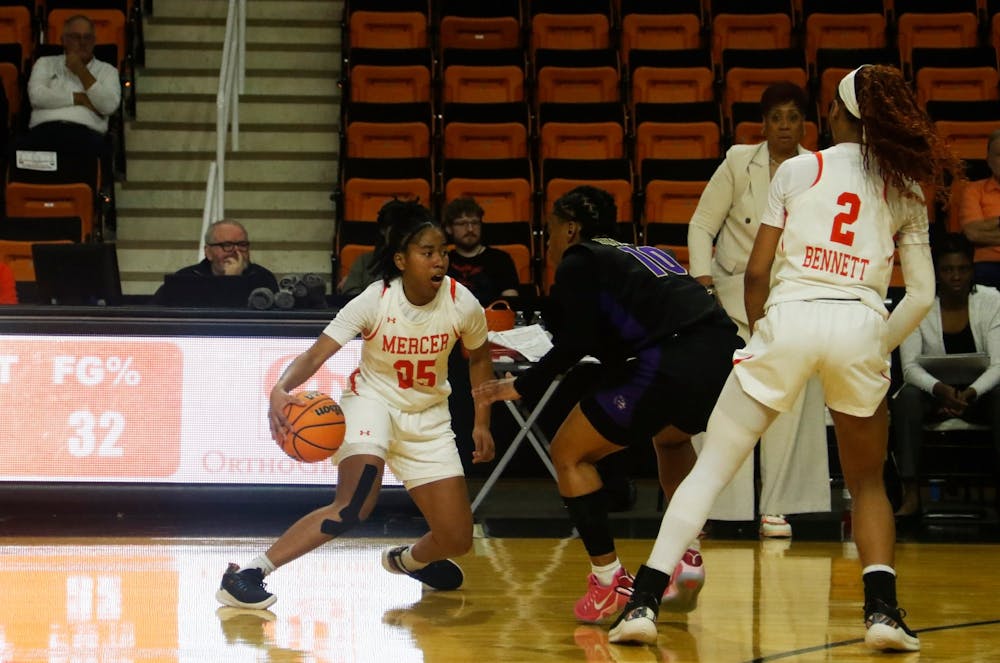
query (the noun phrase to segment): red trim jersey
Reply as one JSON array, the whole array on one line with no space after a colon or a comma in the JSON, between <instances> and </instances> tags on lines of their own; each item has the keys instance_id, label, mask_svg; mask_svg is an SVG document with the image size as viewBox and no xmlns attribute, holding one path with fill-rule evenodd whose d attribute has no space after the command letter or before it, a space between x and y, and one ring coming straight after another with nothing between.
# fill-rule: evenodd
<instances>
[{"instance_id":1,"label":"red trim jersey","mask_svg":"<svg viewBox=\"0 0 1000 663\"><path fill-rule=\"evenodd\" d=\"M793 157L779 166L770 186L768 207L761 223L784 229L777 252L779 266L775 275L777 282L772 288L766 306L785 301L824 299L857 299L886 316L885 300L893 267L894 235L898 245L929 243L927 210L918 186L912 188L918 198L910 198L887 186L881 177L873 177L864 167L860 144L842 143L817 153Z\"/></svg>"},{"instance_id":2,"label":"red trim jersey","mask_svg":"<svg viewBox=\"0 0 1000 663\"><path fill-rule=\"evenodd\" d=\"M403 295L401 280L398 276L386 286L379 280L345 305L323 332L342 346L360 334L364 342L359 367L351 377L351 389L359 395L372 397L404 412L419 412L446 400L451 392L447 379L448 358L456 342L461 338L468 349L476 349L487 341L487 327L483 309L470 291L447 276L434 299L426 305L414 306Z\"/></svg>"}]
</instances>

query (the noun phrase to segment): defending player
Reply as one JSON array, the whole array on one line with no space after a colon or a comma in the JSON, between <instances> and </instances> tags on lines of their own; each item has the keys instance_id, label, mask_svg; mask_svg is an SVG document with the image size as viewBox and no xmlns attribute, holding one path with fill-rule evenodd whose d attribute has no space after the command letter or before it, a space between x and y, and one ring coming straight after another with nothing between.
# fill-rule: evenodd
<instances>
[{"instance_id":1,"label":"defending player","mask_svg":"<svg viewBox=\"0 0 1000 663\"><path fill-rule=\"evenodd\" d=\"M445 234L428 210L417 203L392 200L380 210L380 222L386 229L385 246L378 258L384 276L341 309L313 345L290 364L271 391L269 416L272 436L277 437L289 429L282 409L295 398L289 393L310 378L340 347L360 334L364 340L361 361L341 399L347 425L344 443L333 459L338 465L338 484L334 502L307 515L291 526L267 551L240 568L231 563L215 596L222 604L245 608L266 608L277 599L264 588L264 577L279 567L337 537L368 516L375 505L386 463L403 483L431 529L414 544L390 549L382 554L382 564L389 572L409 575L436 589L456 589L463 583L462 569L448 558L466 553L472 544L472 513L449 414L447 371L449 353L460 337L470 353L470 381L475 386L493 376L484 311L469 291L447 276L448 252ZM488 406L475 411L473 462L490 462L494 454Z\"/></svg>"},{"instance_id":2,"label":"defending player","mask_svg":"<svg viewBox=\"0 0 1000 663\"><path fill-rule=\"evenodd\" d=\"M603 370L600 384L574 407L552 440L551 455L557 474L559 492L592 562L587 592L574 606L577 619L591 624L611 617L625 604L632 579L619 562L608 521L608 501L593 463L630 445L654 441L663 489L668 498L695 461L689 436L704 430L711 407L731 369L732 352L743 345L733 323L713 297L668 254L655 247L624 244L611 239L617 229L617 209L611 194L593 187L581 185L558 199L547 222L549 262L557 267L546 324L554 332L553 347L533 368L517 377L488 382L473 391L479 404L539 396L556 375L568 370L587 354L599 359ZM692 546L676 569L691 582L672 586L665 599L673 610L692 610L704 578L695 532L685 543Z\"/></svg>"},{"instance_id":3,"label":"defending player","mask_svg":"<svg viewBox=\"0 0 1000 663\"><path fill-rule=\"evenodd\" d=\"M934 185L946 197L945 173L961 178L962 166L942 143L898 70L883 66L863 66L843 78L829 114L835 146L815 154L794 157L780 166L771 184L768 207L750 257L745 280L746 310L753 334L746 348L733 356L735 366L709 421L705 444L695 466L671 500L649 560L639 569L629 604L611 627L611 642L656 643L657 602L689 537L700 531L712 503L772 420L792 403L810 376L818 372L835 425L842 470L853 500L854 535L863 569L867 645L874 649L916 651L920 640L905 624L896 600L893 513L885 492L882 471L887 445L887 411L884 398L889 386L889 353L920 323L934 299L934 273L929 252L927 210L919 185ZM895 240L906 286L906 295L889 316L883 304L890 280ZM777 285L769 292L771 268L777 252L785 258L777 274Z\"/></svg>"}]
</instances>

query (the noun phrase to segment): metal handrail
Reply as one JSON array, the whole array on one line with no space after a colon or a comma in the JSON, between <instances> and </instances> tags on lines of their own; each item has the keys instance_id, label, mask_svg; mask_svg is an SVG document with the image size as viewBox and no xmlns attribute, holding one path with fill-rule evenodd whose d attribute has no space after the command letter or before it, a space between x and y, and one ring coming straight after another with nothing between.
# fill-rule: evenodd
<instances>
[{"instance_id":1,"label":"metal handrail","mask_svg":"<svg viewBox=\"0 0 1000 663\"><path fill-rule=\"evenodd\" d=\"M198 258L204 254L204 239L208 226L215 221L224 218L225 174L225 163L227 132L231 135L232 151L239 151L239 95L244 94L245 82L246 38L246 0L229 0L216 103L216 158L210 165L206 186Z\"/></svg>"}]
</instances>

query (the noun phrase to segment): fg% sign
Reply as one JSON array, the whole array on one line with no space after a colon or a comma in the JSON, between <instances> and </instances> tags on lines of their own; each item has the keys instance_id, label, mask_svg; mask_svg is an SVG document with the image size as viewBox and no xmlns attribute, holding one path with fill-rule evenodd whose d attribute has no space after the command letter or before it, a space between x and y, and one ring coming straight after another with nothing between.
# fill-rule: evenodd
<instances>
[{"instance_id":1,"label":"fg% sign","mask_svg":"<svg viewBox=\"0 0 1000 663\"><path fill-rule=\"evenodd\" d=\"M109 379L113 385L136 386L141 383L141 376L138 370L132 367L132 357L109 356L104 358L93 356L86 356L58 355L52 358L52 384L57 385L65 384L69 380L74 380L82 386L95 386L103 384Z\"/></svg>"}]
</instances>

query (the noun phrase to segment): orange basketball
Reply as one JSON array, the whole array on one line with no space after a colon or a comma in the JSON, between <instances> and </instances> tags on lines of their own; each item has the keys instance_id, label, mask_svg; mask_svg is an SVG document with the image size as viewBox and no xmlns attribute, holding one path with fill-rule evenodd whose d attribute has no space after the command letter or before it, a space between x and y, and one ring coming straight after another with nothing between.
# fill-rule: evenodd
<instances>
[{"instance_id":1,"label":"orange basketball","mask_svg":"<svg viewBox=\"0 0 1000 663\"><path fill-rule=\"evenodd\" d=\"M318 462L330 458L343 443L345 432L345 419L340 406L328 395L321 392L312 391L300 394L306 401L306 405L288 404L284 410L291 429L279 443L283 451L293 459L308 463Z\"/></svg>"}]
</instances>

